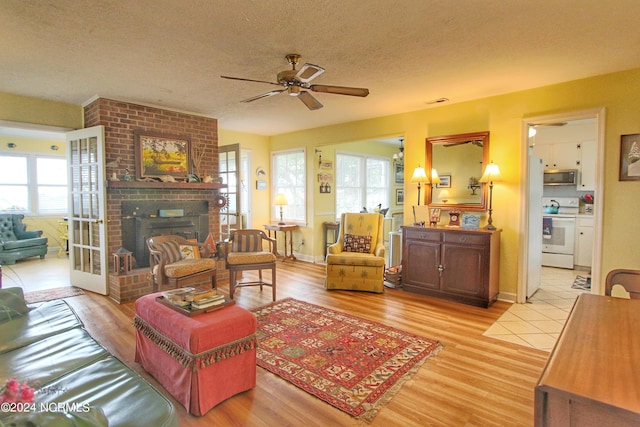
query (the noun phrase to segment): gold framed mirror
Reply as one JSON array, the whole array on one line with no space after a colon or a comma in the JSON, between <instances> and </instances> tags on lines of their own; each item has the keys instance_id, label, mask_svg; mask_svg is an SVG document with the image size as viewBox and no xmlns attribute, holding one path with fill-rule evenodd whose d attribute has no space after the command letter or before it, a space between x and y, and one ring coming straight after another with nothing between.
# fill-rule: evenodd
<instances>
[{"instance_id":1,"label":"gold framed mirror","mask_svg":"<svg viewBox=\"0 0 640 427\"><path fill-rule=\"evenodd\" d=\"M429 177L431 183L426 185L426 205L450 210L481 211L486 211L488 186L478 182L482 175L485 167L489 162L489 131L432 137L426 138L426 157L425 162L427 174L433 173ZM434 170L439 178L435 180Z\"/></svg>"}]
</instances>

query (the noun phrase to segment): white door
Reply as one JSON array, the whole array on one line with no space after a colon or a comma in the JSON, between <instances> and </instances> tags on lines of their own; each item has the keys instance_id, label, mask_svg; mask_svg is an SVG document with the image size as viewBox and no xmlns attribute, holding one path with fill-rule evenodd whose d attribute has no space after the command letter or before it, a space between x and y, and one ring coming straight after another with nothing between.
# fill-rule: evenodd
<instances>
[{"instance_id":1,"label":"white door","mask_svg":"<svg viewBox=\"0 0 640 427\"><path fill-rule=\"evenodd\" d=\"M94 292L107 295L107 275L108 269L105 215L104 136L104 125L66 133L69 182L69 239L70 281L72 285Z\"/></svg>"},{"instance_id":2,"label":"white door","mask_svg":"<svg viewBox=\"0 0 640 427\"><path fill-rule=\"evenodd\" d=\"M528 242L527 285L526 298L530 298L539 288L541 283L542 253L542 207L543 185L543 159L536 157L529 155L529 199Z\"/></svg>"},{"instance_id":3,"label":"white door","mask_svg":"<svg viewBox=\"0 0 640 427\"><path fill-rule=\"evenodd\" d=\"M219 147L219 174L222 179L222 183L227 185L227 204L224 208L220 209L220 240L226 240L233 230L244 228L242 219L240 181L240 146L238 144ZM258 176L258 180L262 179Z\"/></svg>"}]
</instances>

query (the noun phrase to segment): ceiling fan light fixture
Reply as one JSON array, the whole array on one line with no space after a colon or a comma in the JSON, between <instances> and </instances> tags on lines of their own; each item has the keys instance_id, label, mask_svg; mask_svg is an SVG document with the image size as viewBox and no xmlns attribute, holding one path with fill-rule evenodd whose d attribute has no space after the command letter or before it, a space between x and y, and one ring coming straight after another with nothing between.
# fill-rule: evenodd
<instances>
[{"instance_id":1,"label":"ceiling fan light fixture","mask_svg":"<svg viewBox=\"0 0 640 427\"><path fill-rule=\"evenodd\" d=\"M322 104L309 93L309 91L350 96L365 97L369 95L369 90L365 88L348 87L328 85L311 85L310 82L326 70L321 67L313 64L305 63L299 71L295 70L301 56L297 54L290 54L285 57L291 65L291 69L282 71L277 74L277 82L251 79L221 75L221 78L274 85L284 87L279 90L275 90L240 101L243 102L250 102L275 95L286 91L290 96L297 97L303 102L308 109L315 110L322 108Z\"/></svg>"},{"instance_id":2,"label":"ceiling fan light fixture","mask_svg":"<svg viewBox=\"0 0 640 427\"><path fill-rule=\"evenodd\" d=\"M289 86L288 89L288 93L291 97L292 96L296 97L300 95L300 87L298 86Z\"/></svg>"}]
</instances>

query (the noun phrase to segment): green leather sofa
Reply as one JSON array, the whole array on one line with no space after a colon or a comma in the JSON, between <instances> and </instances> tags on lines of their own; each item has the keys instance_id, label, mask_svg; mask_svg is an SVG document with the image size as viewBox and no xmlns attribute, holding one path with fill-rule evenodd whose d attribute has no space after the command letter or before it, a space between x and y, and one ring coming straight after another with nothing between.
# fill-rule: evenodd
<instances>
[{"instance_id":1,"label":"green leather sofa","mask_svg":"<svg viewBox=\"0 0 640 427\"><path fill-rule=\"evenodd\" d=\"M15 264L17 260L35 256L39 256L43 260L48 249L48 239L42 236L43 230L34 230L26 231L26 226L22 221L25 215L21 214L0 214L0 262L8 265Z\"/></svg>"},{"instance_id":2,"label":"green leather sofa","mask_svg":"<svg viewBox=\"0 0 640 427\"><path fill-rule=\"evenodd\" d=\"M19 382L25 381L36 390L34 399L35 409L20 413L0 412L0 425L49 425L131 427L178 427L178 421L173 404L142 377L111 354L89 335L79 318L64 300L56 300L42 303L36 307L25 306L21 287L0 289L0 381L15 377Z\"/></svg>"}]
</instances>

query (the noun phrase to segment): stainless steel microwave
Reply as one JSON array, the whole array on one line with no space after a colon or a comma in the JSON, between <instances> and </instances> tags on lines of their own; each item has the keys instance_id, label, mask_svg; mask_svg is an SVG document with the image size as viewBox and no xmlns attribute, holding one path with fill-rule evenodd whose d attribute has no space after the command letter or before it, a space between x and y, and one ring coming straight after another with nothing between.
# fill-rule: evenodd
<instances>
[{"instance_id":1,"label":"stainless steel microwave","mask_svg":"<svg viewBox=\"0 0 640 427\"><path fill-rule=\"evenodd\" d=\"M551 169L544 171L544 185L577 185L578 171L574 169Z\"/></svg>"}]
</instances>

